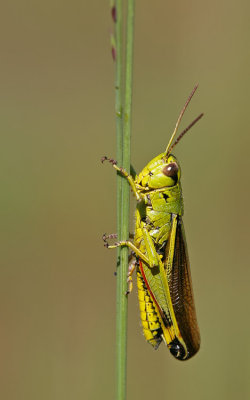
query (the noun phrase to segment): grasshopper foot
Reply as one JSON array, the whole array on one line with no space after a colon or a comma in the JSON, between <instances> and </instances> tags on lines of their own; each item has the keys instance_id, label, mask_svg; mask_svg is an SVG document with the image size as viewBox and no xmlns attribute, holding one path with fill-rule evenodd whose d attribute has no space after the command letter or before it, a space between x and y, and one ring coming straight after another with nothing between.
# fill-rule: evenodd
<instances>
[{"instance_id":1,"label":"grasshopper foot","mask_svg":"<svg viewBox=\"0 0 250 400\"><path fill-rule=\"evenodd\" d=\"M102 238L104 242L104 246L107 248L114 248L120 245L118 244L120 243L114 243L114 245L109 245L108 240L111 239L117 239L117 234L111 234L107 235L106 233L104 234L103 234Z\"/></svg>"},{"instance_id":2,"label":"grasshopper foot","mask_svg":"<svg viewBox=\"0 0 250 400\"><path fill-rule=\"evenodd\" d=\"M117 165L117 161L113 159L106 157L108 156L104 156L101 158L101 162L104 163L104 161L108 161L109 162L113 165Z\"/></svg>"}]
</instances>

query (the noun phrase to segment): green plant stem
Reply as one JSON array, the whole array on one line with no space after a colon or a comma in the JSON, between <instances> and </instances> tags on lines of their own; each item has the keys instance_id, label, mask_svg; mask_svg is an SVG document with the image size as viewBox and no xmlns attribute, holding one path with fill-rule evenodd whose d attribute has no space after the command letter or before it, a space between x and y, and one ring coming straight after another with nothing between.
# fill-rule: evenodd
<instances>
[{"instance_id":1,"label":"green plant stem","mask_svg":"<svg viewBox=\"0 0 250 400\"><path fill-rule=\"evenodd\" d=\"M115 32L116 54L115 86L115 100L116 122L116 158L118 165L122 165L123 156L122 152L123 132L123 121L122 98L122 90L123 88L122 83L123 73L122 46L123 42L122 37L122 27L123 29L122 20L123 15L122 12L122 0L115 0L116 14ZM123 361L124 354L123 350L124 332L123 333L124 325L124 319L121 311L123 302L122 289L122 282L123 278L121 265L120 261L121 257L121 248L117 247L117 278L116 301L116 399L123 399L122 392L124 385L124 379L126 382L126 362ZM118 240L121 240L121 230L122 208L122 179L121 175L117 174L117 228Z\"/></svg>"},{"instance_id":2,"label":"green plant stem","mask_svg":"<svg viewBox=\"0 0 250 400\"><path fill-rule=\"evenodd\" d=\"M116 52L116 56L115 83L115 102L116 124L116 158L118 165L122 165L122 146L123 134L122 95L122 36L122 0L116 0L115 5L116 9L116 13L115 34ZM118 238L120 241L121 235L121 189L122 179L121 175L117 174L117 228ZM119 247L117 251L119 254Z\"/></svg>"},{"instance_id":3,"label":"green plant stem","mask_svg":"<svg viewBox=\"0 0 250 400\"><path fill-rule=\"evenodd\" d=\"M117 157L118 165L122 165L127 171L130 171L130 147L131 125L132 84L133 47L134 25L134 0L127 0L127 15L126 48L125 79L124 113L122 116L122 87L121 83L122 73L122 5L121 0L116 0L117 19L116 24L116 62L116 88L117 142ZM117 392L116 396L117 400L126 400L126 382L127 360L127 296L125 295L127 288L128 254L128 248L125 246L118 250L117 269L117 351ZM129 185L126 179L119 177L117 179L117 203L118 211L117 226L119 239L126 240L129 238L129 200L130 190ZM122 147L122 161L120 164L121 151Z\"/></svg>"}]
</instances>

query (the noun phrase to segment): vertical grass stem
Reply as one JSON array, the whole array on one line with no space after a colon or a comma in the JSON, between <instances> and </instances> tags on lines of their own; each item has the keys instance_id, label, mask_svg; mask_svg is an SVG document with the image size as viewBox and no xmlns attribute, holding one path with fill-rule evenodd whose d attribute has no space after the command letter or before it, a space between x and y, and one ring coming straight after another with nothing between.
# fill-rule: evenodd
<instances>
[{"instance_id":1,"label":"vertical grass stem","mask_svg":"<svg viewBox=\"0 0 250 400\"><path fill-rule=\"evenodd\" d=\"M122 165L127 171L130 171L130 148L131 126L132 85L133 48L134 30L134 0L127 0L126 50L124 97L122 95L122 80L123 76L122 71L123 64L122 59L122 0L116 0L116 26L115 30L116 44L116 78L115 82L116 98L116 120L117 142L117 157L118 165ZM117 322L116 326L117 332L117 343L116 347L117 363L117 391L116 396L117 400L126 400L126 381L127 359L127 297L125 293L127 289L128 251L127 247L121 247L117 253ZM117 230L119 239L126 240L129 236L129 201L130 189L127 180L117 175ZM124 99L124 113L122 106Z\"/></svg>"}]
</instances>

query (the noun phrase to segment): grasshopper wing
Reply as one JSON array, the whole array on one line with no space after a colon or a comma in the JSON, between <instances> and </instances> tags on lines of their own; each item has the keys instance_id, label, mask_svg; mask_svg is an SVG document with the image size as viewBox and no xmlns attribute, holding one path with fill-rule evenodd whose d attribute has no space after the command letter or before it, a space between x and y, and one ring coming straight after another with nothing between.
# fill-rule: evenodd
<instances>
[{"instance_id":1,"label":"grasshopper wing","mask_svg":"<svg viewBox=\"0 0 250 400\"><path fill-rule=\"evenodd\" d=\"M176 216L177 220L176 231L171 233L171 234L175 235L175 243L173 257L171 264L171 268L167 271L167 277L173 309L174 311L178 327L186 348L188 356L185 359L192 357L199 350L200 344L200 335L196 315L192 285L190 267L183 223L181 216ZM166 256L168 253L168 249L166 249Z\"/></svg>"}]
</instances>

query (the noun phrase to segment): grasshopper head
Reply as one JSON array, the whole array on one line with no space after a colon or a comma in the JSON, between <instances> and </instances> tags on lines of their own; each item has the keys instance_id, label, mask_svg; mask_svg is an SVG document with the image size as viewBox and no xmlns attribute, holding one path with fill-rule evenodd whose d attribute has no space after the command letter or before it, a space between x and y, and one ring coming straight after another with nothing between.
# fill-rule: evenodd
<instances>
[{"instance_id":1,"label":"grasshopper head","mask_svg":"<svg viewBox=\"0 0 250 400\"><path fill-rule=\"evenodd\" d=\"M176 158L171 154L166 157L166 153L162 153L151 161L138 176L138 183L142 186L150 190L153 189L158 189L168 187L172 187L178 184L180 180L181 174L180 167Z\"/></svg>"},{"instance_id":2,"label":"grasshopper head","mask_svg":"<svg viewBox=\"0 0 250 400\"><path fill-rule=\"evenodd\" d=\"M179 135L175 141L174 140L177 131L181 120L186 109L190 101L198 86L196 85L191 93L188 98L180 114L171 137L164 153L153 159L143 170L139 175L137 179L137 182L140 186L145 187L146 190L166 188L173 187L179 183L181 174L179 165L177 159L170 153L173 149L190 128L204 115L201 114Z\"/></svg>"}]
</instances>

